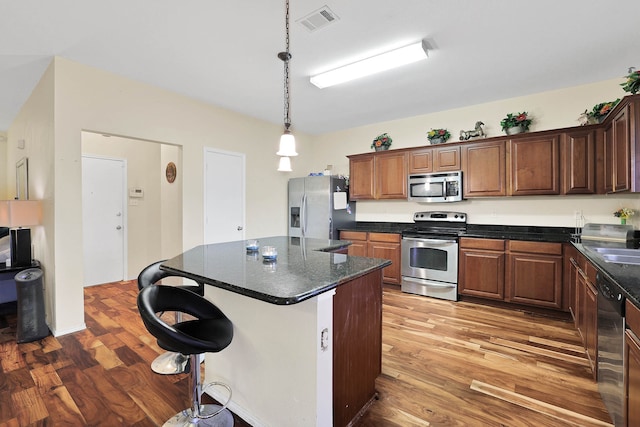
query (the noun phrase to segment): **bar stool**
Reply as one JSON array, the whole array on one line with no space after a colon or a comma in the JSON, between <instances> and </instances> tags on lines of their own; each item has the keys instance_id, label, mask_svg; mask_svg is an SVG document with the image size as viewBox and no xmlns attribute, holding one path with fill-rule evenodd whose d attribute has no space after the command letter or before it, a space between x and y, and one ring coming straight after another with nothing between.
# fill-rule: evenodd
<instances>
[{"instance_id":1,"label":"bar stool","mask_svg":"<svg viewBox=\"0 0 640 427\"><path fill-rule=\"evenodd\" d=\"M163 426L201 426L232 427L234 422L232 413L226 408L231 398L231 390L228 385L216 382L208 384L203 389L213 385L222 386L228 390L230 396L223 405L201 405L202 391L199 354L209 352L219 352L231 343L233 336L233 326L231 321L212 303L203 297L182 288L160 285L144 287L138 295L137 303L139 311L146 328L156 339L161 348L189 356L191 404L191 408L183 410L166 422ZM157 314L168 310L186 313L196 318L171 325L162 320Z\"/></svg>"},{"instance_id":2,"label":"bar stool","mask_svg":"<svg viewBox=\"0 0 640 427\"><path fill-rule=\"evenodd\" d=\"M151 369L155 372L163 375L184 373L186 368L189 358L184 355L177 352L165 352L156 358L151 365ZM161 280L168 277L176 277L185 278L159 269L164 260L153 263L142 270L137 279L139 290L155 284ZM198 282L198 286L182 286L183 288L196 293L202 297L204 294L204 284ZM181 312L175 312L175 324L182 321Z\"/></svg>"}]
</instances>

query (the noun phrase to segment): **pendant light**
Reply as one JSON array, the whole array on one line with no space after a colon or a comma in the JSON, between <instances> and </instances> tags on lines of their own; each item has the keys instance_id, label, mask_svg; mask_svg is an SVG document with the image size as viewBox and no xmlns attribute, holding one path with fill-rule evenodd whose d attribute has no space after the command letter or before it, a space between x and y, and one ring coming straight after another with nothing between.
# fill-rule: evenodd
<instances>
[{"instance_id":1,"label":"pendant light","mask_svg":"<svg viewBox=\"0 0 640 427\"><path fill-rule=\"evenodd\" d=\"M277 171L284 172L290 172L292 171L290 157L282 156L284 157L280 157L279 164Z\"/></svg>"},{"instance_id":2,"label":"pendant light","mask_svg":"<svg viewBox=\"0 0 640 427\"><path fill-rule=\"evenodd\" d=\"M286 32L285 43L286 47L284 52L277 53L278 58L283 61L284 65L284 132L280 139L279 152L278 150L277 155L285 157L297 156L298 154L295 147L295 139L290 130L291 123L290 116L290 102L289 79L289 62L292 57L289 51L289 0L286 0L285 7L285 34ZM288 170L291 171L290 162L290 158L289 163Z\"/></svg>"}]
</instances>

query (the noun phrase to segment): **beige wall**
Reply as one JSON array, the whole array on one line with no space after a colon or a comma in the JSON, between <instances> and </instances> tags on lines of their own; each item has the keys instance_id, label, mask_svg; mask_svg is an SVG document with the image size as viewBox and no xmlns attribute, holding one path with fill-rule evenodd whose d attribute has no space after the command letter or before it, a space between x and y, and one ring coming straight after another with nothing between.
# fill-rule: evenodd
<instances>
[{"instance_id":1,"label":"beige wall","mask_svg":"<svg viewBox=\"0 0 640 427\"><path fill-rule=\"evenodd\" d=\"M182 163L187 165L179 177L182 188L182 251L203 242L203 151L205 146L244 153L247 160L247 221L245 227L247 237L286 234L286 183L290 175L277 172L277 148L281 127L212 106L61 58L56 58L9 130L10 141L24 137L30 127L36 127L44 133L54 129L52 118L55 110L55 135L38 139L38 149L29 153L30 161L36 165L29 177L46 187L36 193L34 198L48 198L50 203L45 210L46 221L43 230L47 237L33 243L37 246L36 255L50 272L45 279L53 290L47 296L50 327L58 335L83 328L81 206L81 133L86 130L166 143L182 148ZM299 158L294 160L294 168L304 170L306 159L311 159L310 137L297 133ZM38 116L45 112L50 123ZM16 152L8 154L10 165ZM53 231L61 238L53 239Z\"/></svg>"},{"instance_id":2,"label":"beige wall","mask_svg":"<svg viewBox=\"0 0 640 427\"><path fill-rule=\"evenodd\" d=\"M334 165L334 173L348 174L348 154L368 152L371 139L383 132L391 133L395 148L426 145L426 133L430 128L447 127L456 135L460 129L470 129L477 120L484 120L489 136L500 135L499 121L508 112L529 111L535 119L532 131L576 125L581 112L599 102L623 96L617 80L588 85L371 125L313 137L295 132L300 156L293 159L294 173L278 173L276 150L281 127L225 110L61 58L55 58L9 130L5 164L12 165L21 157L29 157L31 198L44 200L44 225L34 229L34 254L44 265L48 322L56 335L84 328L82 287L81 142L83 130L163 143L174 148L159 153L163 165L169 157L179 159L181 166L172 194L162 192L161 206L179 203L182 210L171 218L159 219L183 224L180 232L164 233L160 245L162 258L200 244L203 238L203 149L207 147L245 153L247 166L246 237L286 234L286 185L288 178L323 170L328 163ZM588 222L617 222L611 213L622 205L640 209L638 195L621 196L492 198L471 200L455 204L419 204L405 201L359 202L357 212L358 221L387 221L410 222L412 213L419 210L444 209L466 211L472 223L486 223L575 226L575 210L583 212ZM5 189L15 187L15 175L7 172ZM25 151L15 148L18 139L26 139ZM156 169L149 172L155 176L164 172Z\"/></svg>"},{"instance_id":3,"label":"beige wall","mask_svg":"<svg viewBox=\"0 0 640 427\"><path fill-rule=\"evenodd\" d=\"M473 129L475 122L479 119L486 124L484 128L489 137L503 135L499 122L508 113L527 111L535 119L530 129L534 131L576 126L578 117L585 109L590 109L596 104L625 96L617 79L597 83L471 106L463 108L407 118L320 135L314 139L314 165L317 169L328 163L333 164L336 173L348 174L348 155L369 152L371 142L374 137L384 132L389 133L393 140L392 149L428 145L426 134L431 128L448 128L452 134L451 142L458 141L460 129ZM587 222L614 223L619 221L611 213L623 206L640 209L640 195L614 196L521 197L473 199L457 203L420 204L406 201L375 201L357 202L357 221L381 221L412 222L412 214L417 211L428 210L455 210L469 213L469 222L479 224L548 225L571 227L575 226L575 211L583 212ZM640 218L634 217L630 223L640 224Z\"/></svg>"},{"instance_id":4,"label":"beige wall","mask_svg":"<svg viewBox=\"0 0 640 427\"><path fill-rule=\"evenodd\" d=\"M0 169L0 200L7 200L9 197L8 190L7 177L10 172L10 168L7 159L7 142L6 140L7 136L6 132L0 132L0 165L3 165L2 169Z\"/></svg>"},{"instance_id":5,"label":"beige wall","mask_svg":"<svg viewBox=\"0 0 640 427\"><path fill-rule=\"evenodd\" d=\"M127 198L127 263L128 271L125 279L134 279L146 265L164 258L163 251L175 255L181 252L182 246L181 232L182 228L181 211L182 201L179 183L170 184L166 181L164 173L166 162L172 161L178 165L178 171L183 170L178 159L179 149L175 147L149 141L99 134L91 132L82 132L82 154L127 160L127 189L140 188L145 192L142 198ZM166 235L172 237L166 243L163 238ZM162 244L167 243L166 249Z\"/></svg>"}]
</instances>

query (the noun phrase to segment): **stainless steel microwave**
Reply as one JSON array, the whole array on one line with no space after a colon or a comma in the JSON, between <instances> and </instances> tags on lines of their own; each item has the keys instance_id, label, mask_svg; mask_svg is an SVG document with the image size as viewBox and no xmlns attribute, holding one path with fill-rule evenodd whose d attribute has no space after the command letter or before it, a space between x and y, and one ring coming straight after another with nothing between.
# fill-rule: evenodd
<instances>
[{"instance_id":1,"label":"stainless steel microwave","mask_svg":"<svg viewBox=\"0 0 640 427\"><path fill-rule=\"evenodd\" d=\"M425 174L410 174L408 177L408 200L410 201L431 203L436 202L453 202L462 200L462 171L456 171L454 172L433 173Z\"/></svg>"}]
</instances>

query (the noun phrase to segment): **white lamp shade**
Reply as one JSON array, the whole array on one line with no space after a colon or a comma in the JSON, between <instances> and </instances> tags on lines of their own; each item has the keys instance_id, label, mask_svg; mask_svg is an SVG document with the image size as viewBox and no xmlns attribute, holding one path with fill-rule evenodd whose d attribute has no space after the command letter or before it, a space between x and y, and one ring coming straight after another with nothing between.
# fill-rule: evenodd
<instances>
[{"instance_id":1,"label":"white lamp shade","mask_svg":"<svg viewBox=\"0 0 640 427\"><path fill-rule=\"evenodd\" d=\"M279 165L277 170L283 172L290 172L292 171L290 158L288 157L281 157L279 161Z\"/></svg>"},{"instance_id":2,"label":"white lamp shade","mask_svg":"<svg viewBox=\"0 0 640 427\"><path fill-rule=\"evenodd\" d=\"M295 138L290 132L286 131L280 138L279 150L276 155L290 157L299 155L296 151L295 142Z\"/></svg>"},{"instance_id":3,"label":"white lamp shade","mask_svg":"<svg viewBox=\"0 0 640 427\"><path fill-rule=\"evenodd\" d=\"M15 227L26 227L40 224L42 215L41 201L37 200L11 200L7 201L0 201L0 226L12 228Z\"/></svg>"}]
</instances>

